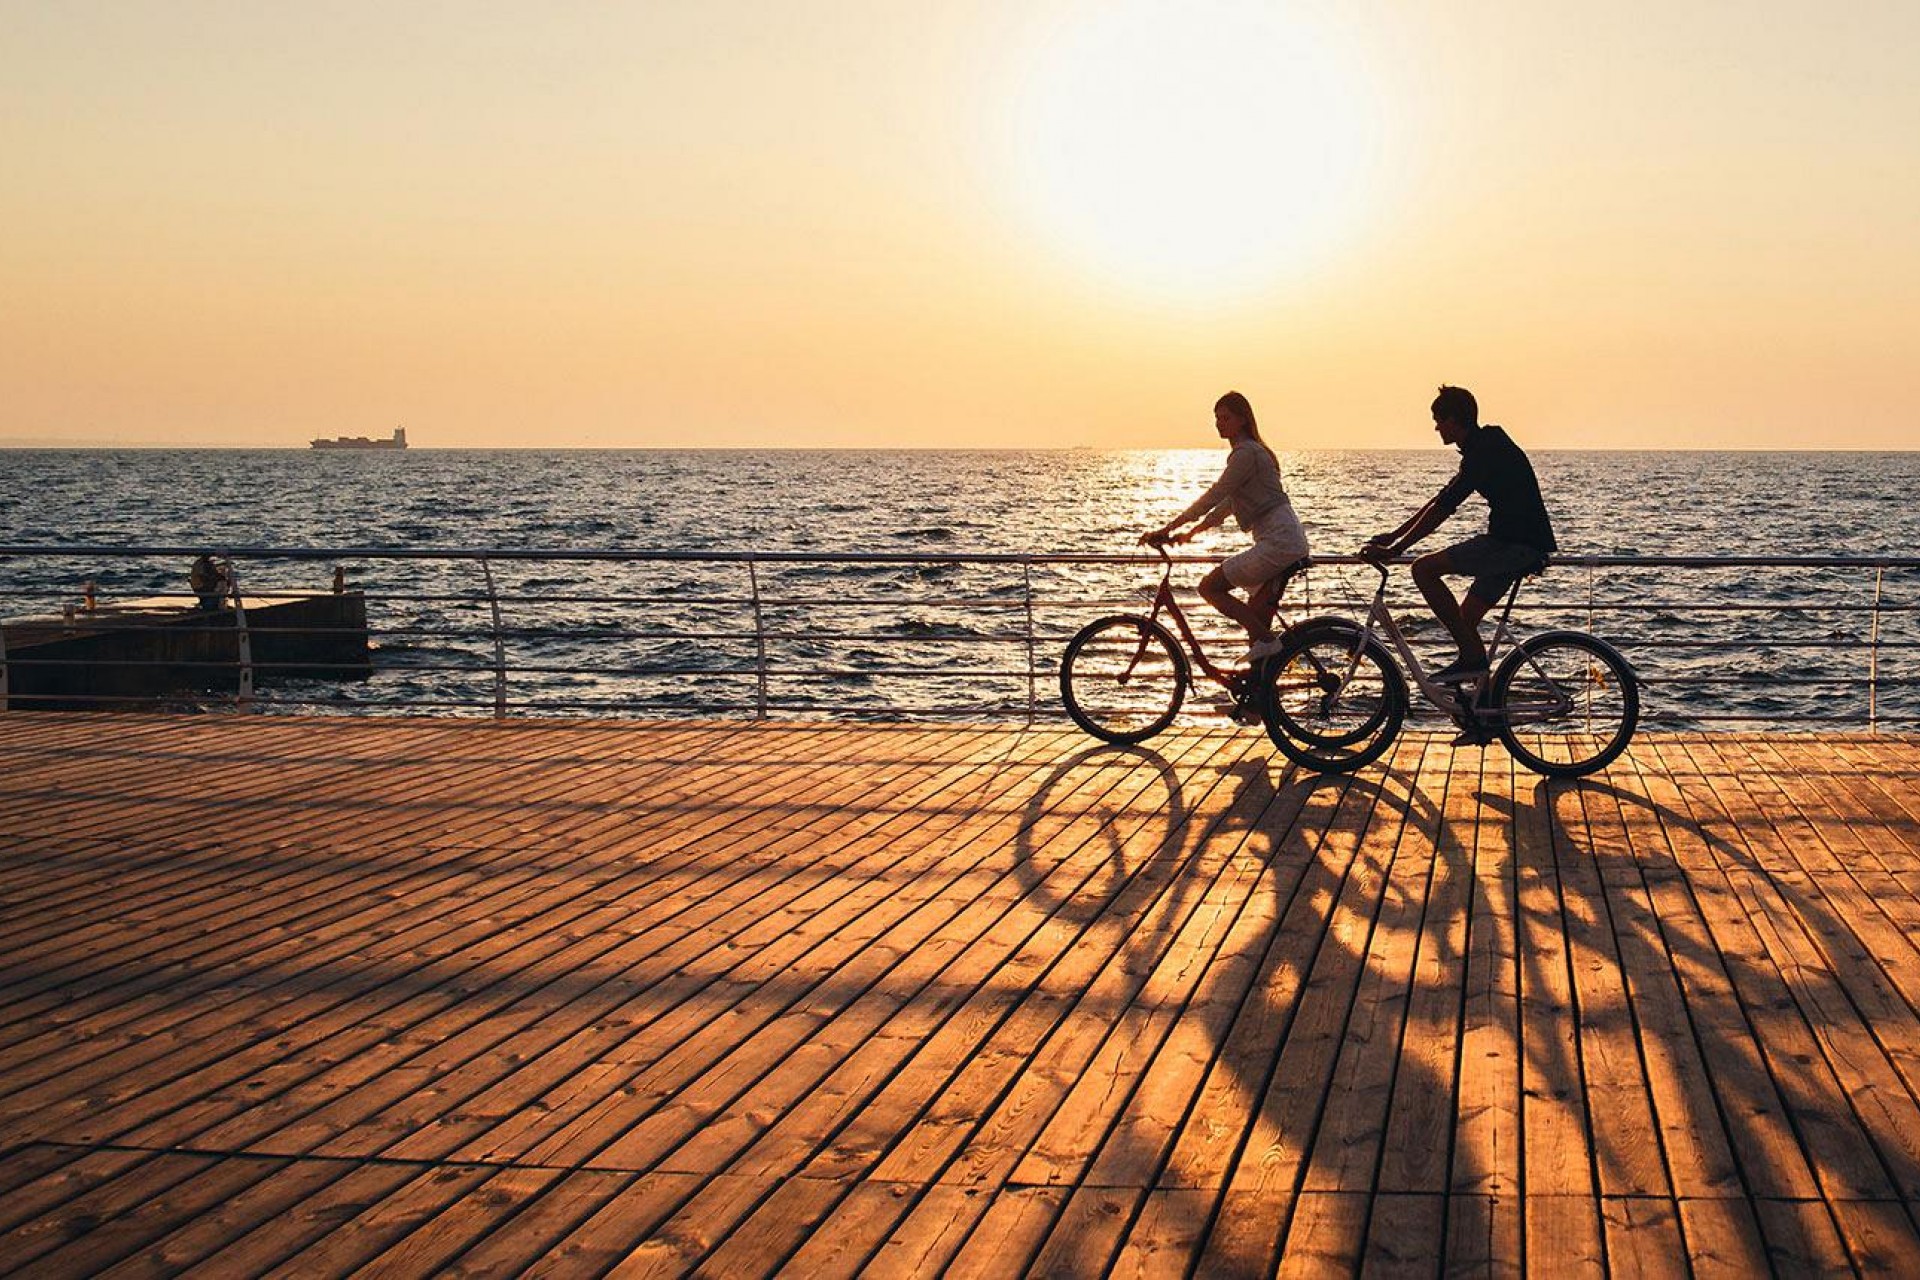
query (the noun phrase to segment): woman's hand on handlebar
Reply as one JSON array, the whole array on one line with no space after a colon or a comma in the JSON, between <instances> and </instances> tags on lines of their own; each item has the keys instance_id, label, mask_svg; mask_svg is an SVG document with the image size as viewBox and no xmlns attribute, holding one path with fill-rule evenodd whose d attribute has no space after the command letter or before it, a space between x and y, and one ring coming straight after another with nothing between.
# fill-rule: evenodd
<instances>
[{"instance_id":1,"label":"woman's hand on handlebar","mask_svg":"<svg viewBox=\"0 0 1920 1280\"><path fill-rule=\"evenodd\" d=\"M1391 539L1373 538L1358 553L1362 560L1379 566L1397 553L1391 544Z\"/></svg>"}]
</instances>

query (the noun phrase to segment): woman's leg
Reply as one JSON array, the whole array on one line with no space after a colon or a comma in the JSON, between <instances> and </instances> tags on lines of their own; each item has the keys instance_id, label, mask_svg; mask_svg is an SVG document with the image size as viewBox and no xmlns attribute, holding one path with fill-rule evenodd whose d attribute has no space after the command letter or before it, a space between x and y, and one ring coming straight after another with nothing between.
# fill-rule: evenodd
<instances>
[{"instance_id":1,"label":"woman's leg","mask_svg":"<svg viewBox=\"0 0 1920 1280\"><path fill-rule=\"evenodd\" d=\"M1234 595L1222 568L1216 567L1205 576L1198 585L1199 593L1207 603L1245 629L1251 641L1256 642L1267 638L1270 629L1272 614L1270 609L1263 613L1256 603L1245 602Z\"/></svg>"}]
</instances>

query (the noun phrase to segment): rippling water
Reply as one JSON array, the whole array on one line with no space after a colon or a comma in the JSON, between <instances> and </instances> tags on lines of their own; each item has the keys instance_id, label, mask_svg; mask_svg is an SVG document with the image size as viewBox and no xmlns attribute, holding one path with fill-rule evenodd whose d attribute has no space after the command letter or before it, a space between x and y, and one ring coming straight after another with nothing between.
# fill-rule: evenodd
<instances>
[{"instance_id":1,"label":"rippling water","mask_svg":"<svg viewBox=\"0 0 1920 1280\"><path fill-rule=\"evenodd\" d=\"M1222 451L1155 452L411 451L402 454L275 451L13 451L0 453L0 543L921 553L1131 552L1137 531L1171 517L1218 473ZM1029 695L1051 702L1049 663L1075 625L1153 581L1149 567L1037 567L1033 681L1023 636L1028 584L1018 566L762 565L757 584L770 643L764 664L752 639L751 582L739 565L496 563L508 636L511 702L527 710L634 712L678 708L852 708L877 714L947 710L1024 711ZM1649 709L1677 722L1734 714L1865 715L1875 587L1881 590L1878 712L1915 720L1915 573L1871 571L1559 570L1526 598L1528 626L1579 621L1617 640L1654 681ZM1920 454L1554 452L1534 455L1565 553L1909 556L1916 546ZM274 697L371 706L458 702L493 697L491 622L477 565L465 562L349 560L346 573L371 594L381 674L364 685L275 689ZM1289 488L1318 553L1345 552L1401 519L1451 475L1456 454L1437 450L1282 452ZM183 589L185 565L174 559L11 558L5 566L8 615L55 609L91 575L107 599ZM330 565L282 561L242 567L250 589L324 589ZM1312 575L1313 608L1357 607L1366 576L1323 569ZM1431 544L1484 526L1474 501ZM1397 597L1417 617L1415 595L1402 579ZM1230 552L1236 536L1195 548Z\"/></svg>"}]
</instances>

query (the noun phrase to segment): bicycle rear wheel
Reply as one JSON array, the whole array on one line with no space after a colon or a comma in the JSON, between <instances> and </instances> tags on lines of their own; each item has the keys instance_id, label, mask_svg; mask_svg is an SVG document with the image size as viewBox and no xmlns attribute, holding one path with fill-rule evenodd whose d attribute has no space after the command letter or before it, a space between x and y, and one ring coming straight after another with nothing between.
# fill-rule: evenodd
<instances>
[{"instance_id":1,"label":"bicycle rear wheel","mask_svg":"<svg viewBox=\"0 0 1920 1280\"><path fill-rule=\"evenodd\" d=\"M1060 692L1069 715L1086 732L1109 743L1136 743L1153 736L1170 725L1180 709L1190 678L1187 659L1171 635L1157 622L1135 615L1114 615L1091 622L1068 642L1060 668Z\"/></svg>"},{"instance_id":2,"label":"bicycle rear wheel","mask_svg":"<svg viewBox=\"0 0 1920 1280\"><path fill-rule=\"evenodd\" d=\"M1283 753L1301 765L1322 772L1350 772L1371 763L1388 749L1403 723L1408 699L1406 683L1384 647L1346 620L1326 619L1303 624L1287 632L1281 652L1259 669L1262 713L1270 738Z\"/></svg>"},{"instance_id":3,"label":"bicycle rear wheel","mask_svg":"<svg viewBox=\"0 0 1920 1280\"><path fill-rule=\"evenodd\" d=\"M1502 663L1493 681L1492 706L1503 742L1514 757L1531 770L1548 776L1577 777L1602 769L1626 748L1636 727L1639 711L1638 681L1624 658L1605 642L1579 631L1541 633L1521 643Z\"/></svg>"}]
</instances>

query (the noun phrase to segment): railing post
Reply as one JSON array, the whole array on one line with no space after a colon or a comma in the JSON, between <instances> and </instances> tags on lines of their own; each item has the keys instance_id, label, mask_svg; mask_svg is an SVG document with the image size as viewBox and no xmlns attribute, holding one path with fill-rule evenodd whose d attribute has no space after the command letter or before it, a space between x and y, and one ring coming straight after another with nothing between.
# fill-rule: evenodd
<instances>
[{"instance_id":1,"label":"railing post","mask_svg":"<svg viewBox=\"0 0 1920 1280\"><path fill-rule=\"evenodd\" d=\"M1870 628L1869 665L1869 731L1877 734L1877 690L1878 668L1885 568L1876 568L1873 609Z\"/></svg>"},{"instance_id":2,"label":"railing post","mask_svg":"<svg viewBox=\"0 0 1920 1280\"><path fill-rule=\"evenodd\" d=\"M4 625L0 625L0 713L8 710L10 705L9 700L8 667Z\"/></svg>"},{"instance_id":3,"label":"railing post","mask_svg":"<svg viewBox=\"0 0 1920 1280\"><path fill-rule=\"evenodd\" d=\"M229 594L233 605L238 670L238 685L236 697L236 708L245 709L253 704L255 686L250 637L241 591L230 553L221 555L227 570L226 577Z\"/></svg>"},{"instance_id":4,"label":"railing post","mask_svg":"<svg viewBox=\"0 0 1920 1280\"><path fill-rule=\"evenodd\" d=\"M1022 563L1024 583L1025 607L1025 632L1027 679L1027 706L1026 723L1028 728L1032 728L1037 712L1037 667L1036 640L1034 620L1034 600L1031 557L1023 557Z\"/></svg>"},{"instance_id":5,"label":"railing post","mask_svg":"<svg viewBox=\"0 0 1920 1280\"><path fill-rule=\"evenodd\" d=\"M750 582L750 601L754 624L757 687L756 698L756 720L765 720L768 715L768 679L767 648L763 607L758 578L756 560L750 555L747 560Z\"/></svg>"},{"instance_id":6,"label":"railing post","mask_svg":"<svg viewBox=\"0 0 1920 1280\"><path fill-rule=\"evenodd\" d=\"M495 662L494 717L503 720L506 716L506 664L502 615L498 595L488 559L483 555L479 560L483 573L491 615Z\"/></svg>"}]
</instances>

